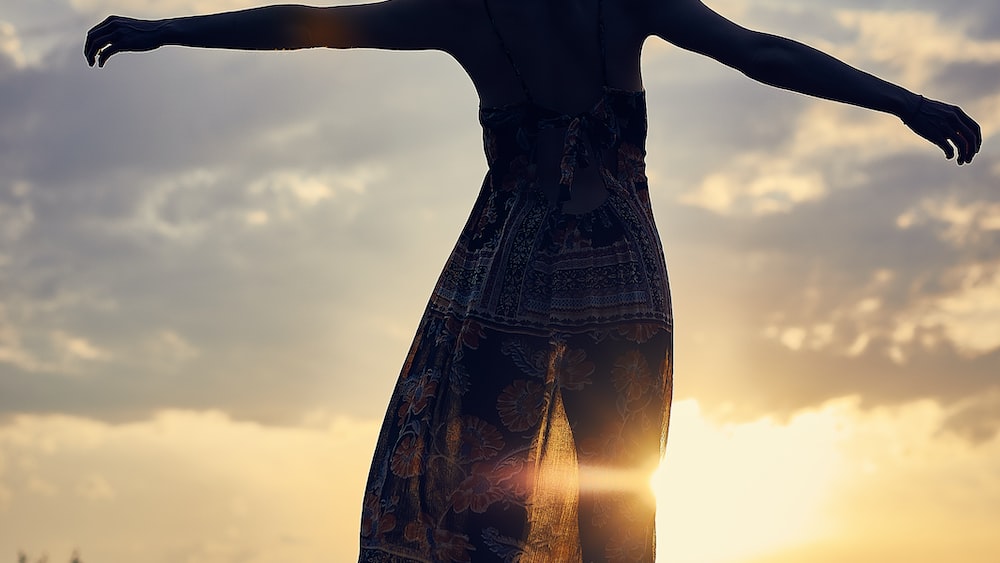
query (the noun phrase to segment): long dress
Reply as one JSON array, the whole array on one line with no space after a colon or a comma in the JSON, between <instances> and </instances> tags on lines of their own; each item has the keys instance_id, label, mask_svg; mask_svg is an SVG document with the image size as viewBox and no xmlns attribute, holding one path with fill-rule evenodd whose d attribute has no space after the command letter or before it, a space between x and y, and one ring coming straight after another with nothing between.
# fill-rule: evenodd
<instances>
[{"instance_id":1,"label":"long dress","mask_svg":"<svg viewBox=\"0 0 1000 563\"><path fill-rule=\"evenodd\" d=\"M364 498L359 562L428 563L652 562L654 557L654 505L648 479L663 453L672 388L672 316L666 268L651 210L644 167L646 124L645 92L609 88L605 67L602 95L589 111L569 116L536 104L490 13L496 35L522 85L525 100L504 107L481 107L480 115L489 170L468 221L434 289L392 395L377 444ZM538 138L550 128L563 135L558 200L553 202L537 185ZM602 204L584 213L563 212L576 172L587 166L597 166L607 192Z\"/></svg>"}]
</instances>

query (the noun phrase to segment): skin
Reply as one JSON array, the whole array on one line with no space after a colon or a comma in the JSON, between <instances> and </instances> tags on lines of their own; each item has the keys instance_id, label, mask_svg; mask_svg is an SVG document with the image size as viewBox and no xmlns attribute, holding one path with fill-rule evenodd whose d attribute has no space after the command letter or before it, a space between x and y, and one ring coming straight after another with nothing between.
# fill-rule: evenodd
<instances>
[{"instance_id":1,"label":"skin","mask_svg":"<svg viewBox=\"0 0 1000 563\"><path fill-rule=\"evenodd\" d=\"M83 52L89 64L101 67L116 53L150 51L165 45L252 50L279 50L318 47L445 51L455 58L473 81L483 106L498 106L523 100L521 87L497 41L481 0L388 0L380 3L329 7L279 5L208 15L156 20L111 16L89 31ZM612 87L633 90L642 89L639 61L643 41L654 35L684 49L706 55L764 84L897 115L915 133L941 148L948 160L957 156L958 165L970 163L982 145L981 127L957 106L925 98L848 65L820 51L790 39L746 29L712 11L699 0L604 0L603 12L607 50L608 83ZM600 52L596 30L597 0L493 0L489 3L497 24L537 103L574 114L590 108L601 93Z\"/></svg>"}]
</instances>

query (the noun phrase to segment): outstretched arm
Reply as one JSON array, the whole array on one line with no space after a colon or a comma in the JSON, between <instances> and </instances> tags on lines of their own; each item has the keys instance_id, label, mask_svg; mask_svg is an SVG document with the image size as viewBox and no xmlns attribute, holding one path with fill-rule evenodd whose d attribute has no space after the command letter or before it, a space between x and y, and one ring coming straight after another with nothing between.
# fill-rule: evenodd
<instances>
[{"instance_id":1,"label":"outstretched arm","mask_svg":"<svg viewBox=\"0 0 1000 563\"><path fill-rule=\"evenodd\" d=\"M650 27L648 31L682 48L706 55L739 70L751 78L766 84L814 96L893 114L901 118L914 132L940 147L949 159L956 155L953 146L958 149L958 164L970 163L983 142L979 125L958 107L919 96L901 87L854 68L822 52L790 39L749 30L730 21L706 7L700 0L647 0L646 21Z\"/></svg>"},{"instance_id":2,"label":"outstretched arm","mask_svg":"<svg viewBox=\"0 0 1000 563\"><path fill-rule=\"evenodd\" d=\"M159 20L142 20L112 15L89 31L83 52L89 64L102 66L115 53L147 51L166 45L178 45L195 47L251 50L283 50L316 47L344 48L363 47L390 49L448 49L448 27L455 11L448 0L387 0L382 2L349 6L317 7L298 5L276 5L224 13Z\"/></svg>"}]
</instances>

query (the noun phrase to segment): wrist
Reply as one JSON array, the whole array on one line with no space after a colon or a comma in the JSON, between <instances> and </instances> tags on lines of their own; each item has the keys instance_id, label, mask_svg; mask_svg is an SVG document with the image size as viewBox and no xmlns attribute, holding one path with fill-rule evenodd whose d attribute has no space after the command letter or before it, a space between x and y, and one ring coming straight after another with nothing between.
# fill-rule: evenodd
<instances>
[{"instance_id":1,"label":"wrist","mask_svg":"<svg viewBox=\"0 0 1000 563\"><path fill-rule=\"evenodd\" d=\"M172 18L155 21L153 29L155 30L156 36L160 45L183 45L182 34L179 29L177 18Z\"/></svg>"},{"instance_id":2,"label":"wrist","mask_svg":"<svg viewBox=\"0 0 1000 563\"><path fill-rule=\"evenodd\" d=\"M903 111L898 114L898 115L904 124L910 124L919 114L925 103L926 99L922 95L910 93L910 94L907 98Z\"/></svg>"}]
</instances>

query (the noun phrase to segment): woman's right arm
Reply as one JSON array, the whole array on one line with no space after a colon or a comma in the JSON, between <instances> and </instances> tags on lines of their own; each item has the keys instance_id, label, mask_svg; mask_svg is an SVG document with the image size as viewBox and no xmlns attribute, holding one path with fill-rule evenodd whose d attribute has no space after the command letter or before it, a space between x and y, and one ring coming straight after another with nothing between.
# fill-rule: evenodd
<instances>
[{"instance_id":1,"label":"woman's right arm","mask_svg":"<svg viewBox=\"0 0 1000 563\"><path fill-rule=\"evenodd\" d=\"M956 155L952 145L958 149L958 164L970 163L983 142L979 125L958 107L919 96L899 86L857 69L825 53L790 39L749 30L730 21L706 7L700 0L645 0L644 20L650 35L656 35L682 48L706 55L738 70L760 82L777 87L896 115L917 134L938 146L949 159Z\"/></svg>"},{"instance_id":2,"label":"woman's right arm","mask_svg":"<svg viewBox=\"0 0 1000 563\"><path fill-rule=\"evenodd\" d=\"M231 12L158 20L142 20L112 15L89 31L83 52L89 64L103 67L109 57L117 53L149 51L165 45L248 50L285 50L318 47L343 48L363 47L408 50L434 49L449 50L459 14L454 0L388 0L381 2L348 6L316 7L297 5L276 5Z\"/></svg>"}]
</instances>

